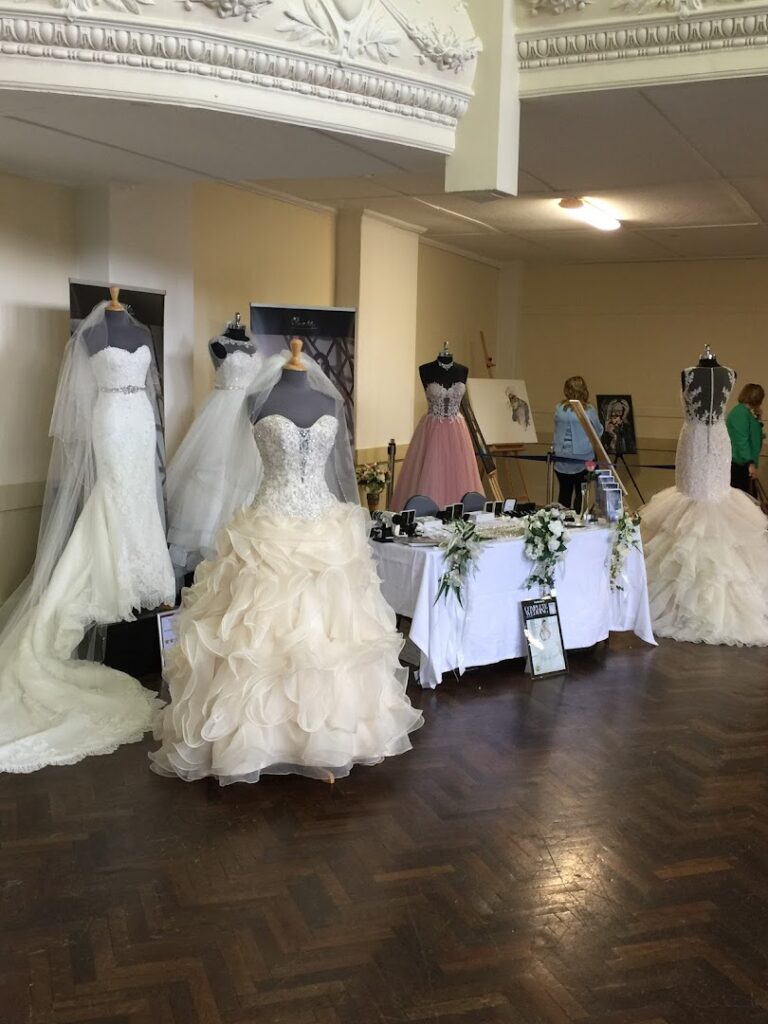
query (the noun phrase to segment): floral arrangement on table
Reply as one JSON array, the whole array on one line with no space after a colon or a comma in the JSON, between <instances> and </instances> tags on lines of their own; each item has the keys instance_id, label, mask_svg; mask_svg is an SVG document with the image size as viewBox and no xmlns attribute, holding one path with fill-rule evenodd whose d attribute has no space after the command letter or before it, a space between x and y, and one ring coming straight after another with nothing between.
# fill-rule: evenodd
<instances>
[{"instance_id":1,"label":"floral arrangement on table","mask_svg":"<svg viewBox=\"0 0 768 1024\"><path fill-rule=\"evenodd\" d=\"M609 566L610 584L612 590L624 590L619 581L622 576L625 563L630 551L640 547L640 534L639 529L641 521L639 514L630 512L624 509L616 522Z\"/></svg>"},{"instance_id":2,"label":"floral arrangement on table","mask_svg":"<svg viewBox=\"0 0 768 1024\"><path fill-rule=\"evenodd\" d=\"M358 465L356 469L357 484L365 490L369 508L372 512L378 506L380 496L390 481L390 472L388 467L381 463L375 462Z\"/></svg>"},{"instance_id":3,"label":"floral arrangement on table","mask_svg":"<svg viewBox=\"0 0 768 1024\"><path fill-rule=\"evenodd\" d=\"M459 604L463 606L463 588L471 573L475 570L481 542L477 535L476 525L472 522L460 519L447 524L440 546L444 549L445 570L440 578L435 604L450 593L454 594Z\"/></svg>"},{"instance_id":4,"label":"floral arrangement on table","mask_svg":"<svg viewBox=\"0 0 768 1024\"><path fill-rule=\"evenodd\" d=\"M557 564L563 559L568 545L568 537L566 533L563 508L554 506L540 509L528 518L524 538L524 550L526 557L535 564L525 582L528 588L538 585L546 592L551 592L554 585L554 577Z\"/></svg>"}]
</instances>

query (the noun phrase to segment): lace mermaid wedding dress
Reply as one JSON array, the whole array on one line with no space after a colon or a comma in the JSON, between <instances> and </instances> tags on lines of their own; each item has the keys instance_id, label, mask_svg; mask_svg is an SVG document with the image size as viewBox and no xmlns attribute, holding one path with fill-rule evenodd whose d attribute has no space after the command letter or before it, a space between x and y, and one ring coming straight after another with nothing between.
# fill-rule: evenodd
<instances>
[{"instance_id":1,"label":"lace mermaid wedding dress","mask_svg":"<svg viewBox=\"0 0 768 1024\"><path fill-rule=\"evenodd\" d=\"M180 578L193 570L201 560L215 556L215 538L221 526L228 522L241 507L252 500L260 481L261 471L260 459L250 430L241 437L238 428L238 415L245 390L261 367L263 357L256 350L230 351L216 369L214 388L201 408L169 466L167 475L168 537L172 561Z\"/></svg>"},{"instance_id":2,"label":"lace mermaid wedding dress","mask_svg":"<svg viewBox=\"0 0 768 1024\"><path fill-rule=\"evenodd\" d=\"M145 391L151 355L147 345L133 351L107 346L87 359L95 403L89 413L87 448L95 464L96 479L72 530L42 589L33 578L0 636L0 772L32 772L45 766L75 763L88 755L112 753L120 744L138 741L151 726L157 699L131 677L96 663L71 659L89 625L131 619L135 608L152 607L175 600L175 585L158 504L155 414ZM44 545L38 548L37 569L45 558Z\"/></svg>"},{"instance_id":3,"label":"lace mermaid wedding dress","mask_svg":"<svg viewBox=\"0 0 768 1024\"><path fill-rule=\"evenodd\" d=\"M730 487L731 445L724 418L725 407L736 377L732 370L719 367L694 367L683 373L684 422L679 439L676 458L676 485L655 495L641 512L651 612L655 634L682 641L735 645L768 645L768 538L766 517L746 494Z\"/></svg>"},{"instance_id":4,"label":"lace mermaid wedding dress","mask_svg":"<svg viewBox=\"0 0 768 1024\"><path fill-rule=\"evenodd\" d=\"M340 425L333 415L322 415L310 428L300 428L282 415L271 414L258 421L253 432L263 463L264 481L251 508L243 509L219 535L219 556L198 566L194 586L184 592L183 608L177 618L177 644L171 651L166 671L172 702L162 713L157 735L163 746L150 756L154 771L191 781L213 775L223 785L239 781L256 782L261 773L300 774L316 778L341 777L356 764L372 765L412 748L407 735L422 724L422 717L405 696L406 676L398 661L402 640L396 631L394 614L384 600L368 544L367 516L358 505L338 501L326 485L325 467Z\"/></svg>"}]
</instances>

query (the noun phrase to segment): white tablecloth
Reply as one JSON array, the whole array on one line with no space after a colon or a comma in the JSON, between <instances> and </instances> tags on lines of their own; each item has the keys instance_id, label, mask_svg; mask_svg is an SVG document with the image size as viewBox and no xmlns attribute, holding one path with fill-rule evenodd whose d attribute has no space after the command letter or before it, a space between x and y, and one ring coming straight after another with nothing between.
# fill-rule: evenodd
<instances>
[{"instance_id":1,"label":"white tablecloth","mask_svg":"<svg viewBox=\"0 0 768 1024\"><path fill-rule=\"evenodd\" d=\"M436 688L444 672L495 663L527 655L519 602L538 596L538 590L524 587L532 565L524 556L522 539L510 539L484 544L475 571L465 587L463 609L452 595L435 602L443 566L443 552L438 548L372 543L385 598L397 613L412 619L410 638L420 651L420 684L426 688ZM607 638L611 631L632 631L649 644L655 644L650 617L643 550L631 550L624 566L623 590L611 591L608 568L614 531L603 526L572 531L568 550L556 573L555 586L566 650L589 647Z\"/></svg>"}]
</instances>

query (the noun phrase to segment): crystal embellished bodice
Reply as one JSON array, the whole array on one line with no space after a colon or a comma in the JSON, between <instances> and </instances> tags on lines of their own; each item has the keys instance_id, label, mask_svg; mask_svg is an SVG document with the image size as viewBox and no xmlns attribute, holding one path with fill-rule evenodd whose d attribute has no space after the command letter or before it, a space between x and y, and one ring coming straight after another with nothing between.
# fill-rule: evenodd
<instances>
[{"instance_id":1,"label":"crystal embellished bodice","mask_svg":"<svg viewBox=\"0 0 768 1024\"><path fill-rule=\"evenodd\" d=\"M251 383L262 363L261 354L255 351L243 351L231 351L217 368L215 378L215 388L219 390L243 390Z\"/></svg>"},{"instance_id":2,"label":"crystal embellished bodice","mask_svg":"<svg viewBox=\"0 0 768 1024\"><path fill-rule=\"evenodd\" d=\"M254 510L267 514L312 519L321 517L336 500L327 487L325 476L325 467L336 437L338 422L334 416L322 415L310 428L300 428L287 418L278 414L269 414L254 425L254 437L263 462L264 479L253 505Z\"/></svg>"},{"instance_id":3,"label":"crystal embellished bodice","mask_svg":"<svg viewBox=\"0 0 768 1024\"><path fill-rule=\"evenodd\" d=\"M464 382L455 382L449 387L445 387L436 382L431 382L425 389L428 405L428 415L442 419L455 419L460 413L460 407L466 388Z\"/></svg>"},{"instance_id":4,"label":"crystal embellished bodice","mask_svg":"<svg viewBox=\"0 0 768 1024\"><path fill-rule=\"evenodd\" d=\"M119 392L123 389L130 389L139 391L144 389L151 356L149 348L143 345L134 351L111 346L106 347L98 351L89 358L99 390Z\"/></svg>"},{"instance_id":5,"label":"crystal embellished bodice","mask_svg":"<svg viewBox=\"0 0 768 1024\"><path fill-rule=\"evenodd\" d=\"M731 444L724 418L725 407L735 381L735 372L726 367L699 367L691 367L683 371L682 404L685 418L678 442L675 464L675 477L678 490L695 501L716 502L724 499L730 491Z\"/></svg>"}]
</instances>

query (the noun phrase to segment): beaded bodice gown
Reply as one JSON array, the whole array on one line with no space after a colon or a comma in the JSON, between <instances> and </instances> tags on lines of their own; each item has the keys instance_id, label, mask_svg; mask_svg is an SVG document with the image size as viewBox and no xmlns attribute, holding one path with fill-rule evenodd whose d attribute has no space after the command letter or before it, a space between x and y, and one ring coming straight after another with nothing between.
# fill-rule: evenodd
<instances>
[{"instance_id":1,"label":"beaded bodice gown","mask_svg":"<svg viewBox=\"0 0 768 1024\"><path fill-rule=\"evenodd\" d=\"M768 538L766 517L746 494L730 487L731 445L725 422L725 408L736 377L727 367L698 367L684 370L682 395L684 419L676 452L675 485L659 493L641 510L651 612L656 634L682 641L737 645L768 645Z\"/></svg>"},{"instance_id":2,"label":"beaded bodice gown","mask_svg":"<svg viewBox=\"0 0 768 1024\"><path fill-rule=\"evenodd\" d=\"M424 388L429 409L417 425L396 484L392 504L394 512L402 510L410 498L418 494L425 495L435 501L439 507L458 502L470 491L483 492L471 438L460 408L467 386L459 380L445 387L441 382L431 382Z\"/></svg>"},{"instance_id":3,"label":"beaded bodice gown","mask_svg":"<svg viewBox=\"0 0 768 1024\"><path fill-rule=\"evenodd\" d=\"M4 638L0 651L0 771L29 772L49 765L74 763L90 754L110 753L123 743L137 741L151 725L155 698L133 678L94 662L76 660L73 656L88 626L132 619L136 608L151 608L174 601L175 587L159 506L155 460L156 434L155 415L145 389L152 354L144 344L133 351L108 346L92 355L89 363L99 389L93 413L92 432L97 479L40 600Z\"/></svg>"},{"instance_id":4,"label":"beaded bodice gown","mask_svg":"<svg viewBox=\"0 0 768 1024\"><path fill-rule=\"evenodd\" d=\"M243 506L252 500L261 478L261 465L258 451L248 431L241 437L238 430L238 420L245 392L263 363L261 353L249 347L229 352L216 369L213 389L200 409L169 465L167 478L168 536L172 560L179 580L202 560L215 554L215 541L218 531Z\"/></svg>"},{"instance_id":5,"label":"beaded bodice gown","mask_svg":"<svg viewBox=\"0 0 768 1024\"><path fill-rule=\"evenodd\" d=\"M253 434L263 462L264 480L251 507L245 508L219 533L217 556L199 565L192 588L185 590L176 628L177 643L170 653L165 676L172 701L161 715L156 734L162 745L151 757L153 770L190 781L212 775L223 784L257 781L262 773L304 775L320 778L345 776L355 764L372 764L410 749L409 734L423 723L405 694L407 675L398 662L402 640L395 627L394 614L384 600L368 543L367 516L359 506L338 501L326 485L325 470L339 424L335 416L321 416L311 427L301 428L282 415L271 413L256 423Z\"/></svg>"}]
</instances>

